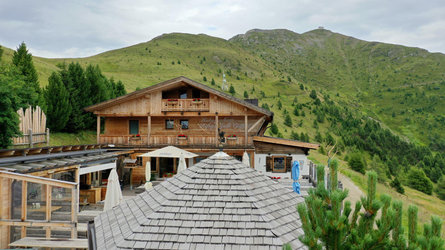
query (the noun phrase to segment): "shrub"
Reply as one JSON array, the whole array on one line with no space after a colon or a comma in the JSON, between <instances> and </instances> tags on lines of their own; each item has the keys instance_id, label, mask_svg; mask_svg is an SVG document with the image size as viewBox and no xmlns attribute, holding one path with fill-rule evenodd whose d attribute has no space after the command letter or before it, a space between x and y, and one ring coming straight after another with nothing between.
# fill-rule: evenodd
<instances>
[{"instance_id":1,"label":"shrub","mask_svg":"<svg viewBox=\"0 0 445 250\"><path fill-rule=\"evenodd\" d=\"M395 189L398 193L404 194L404 190L405 191L397 177L395 177L393 181L390 184L391 187Z\"/></svg>"},{"instance_id":2,"label":"shrub","mask_svg":"<svg viewBox=\"0 0 445 250\"><path fill-rule=\"evenodd\" d=\"M417 190L425 193L431 195L432 193L433 186L431 180L427 177L423 171L423 170L414 167L412 168L411 168L408 174L408 186L409 186Z\"/></svg>"},{"instance_id":3,"label":"shrub","mask_svg":"<svg viewBox=\"0 0 445 250\"><path fill-rule=\"evenodd\" d=\"M348 158L348 162L350 167L354 170L363 174L365 174L365 164L362 155L359 153L352 153Z\"/></svg>"},{"instance_id":4,"label":"shrub","mask_svg":"<svg viewBox=\"0 0 445 250\"><path fill-rule=\"evenodd\" d=\"M438 195L440 199L445 200L445 176L441 176L443 177L438 181L437 186L435 191Z\"/></svg>"}]
</instances>

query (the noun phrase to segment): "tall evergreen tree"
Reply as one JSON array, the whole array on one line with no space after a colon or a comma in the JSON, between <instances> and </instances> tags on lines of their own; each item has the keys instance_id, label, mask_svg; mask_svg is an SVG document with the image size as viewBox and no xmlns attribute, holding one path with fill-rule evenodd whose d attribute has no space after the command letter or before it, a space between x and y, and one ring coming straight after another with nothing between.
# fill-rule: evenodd
<instances>
[{"instance_id":1,"label":"tall evergreen tree","mask_svg":"<svg viewBox=\"0 0 445 250\"><path fill-rule=\"evenodd\" d=\"M47 109L46 113L47 117L47 123L49 128L55 131L62 131L65 127L71 114L71 106L69 100L69 93L66 89L58 73L53 72L48 80L48 86L44 90L44 94L46 101Z\"/></svg>"},{"instance_id":2,"label":"tall evergreen tree","mask_svg":"<svg viewBox=\"0 0 445 250\"><path fill-rule=\"evenodd\" d=\"M86 128L85 118L86 114L82 109L92 104L91 99L89 82L85 78L84 71L79 63L71 63L66 70L61 72L62 80L66 86L67 90L70 92L70 103L72 110L71 115L68 121L66 126L65 131L70 132L76 132L82 130Z\"/></svg>"},{"instance_id":3,"label":"tall evergreen tree","mask_svg":"<svg viewBox=\"0 0 445 250\"><path fill-rule=\"evenodd\" d=\"M16 136L20 135L19 124L19 118L16 112L19 107L19 98L14 90L16 86L12 85L17 83L17 79L11 76L6 68L0 65L0 148L6 148L12 144L12 138Z\"/></svg>"},{"instance_id":4,"label":"tall evergreen tree","mask_svg":"<svg viewBox=\"0 0 445 250\"><path fill-rule=\"evenodd\" d=\"M127 92L123 83L119 80L116 84L115 89L115 97L117 97L122 96L127 94Z\"/></svg>"},{"instance_id":5,"label":"tall evergreen tree","mask_svg":"<svg viewBox=\"0 0 445 250\"><path fill-rule=\"evenodd\" d=\"M32 106L43 105L42 101L43 99L40 95L41 91L38 80L38 76L32 60L32 54L28 50L25 43L23 41L14 53L12 58L12 62L24 78L25 83L30 86L29 90L37 93L37 99L31 99L27 100L28 104Z\"/></svg>"}]
</instances>

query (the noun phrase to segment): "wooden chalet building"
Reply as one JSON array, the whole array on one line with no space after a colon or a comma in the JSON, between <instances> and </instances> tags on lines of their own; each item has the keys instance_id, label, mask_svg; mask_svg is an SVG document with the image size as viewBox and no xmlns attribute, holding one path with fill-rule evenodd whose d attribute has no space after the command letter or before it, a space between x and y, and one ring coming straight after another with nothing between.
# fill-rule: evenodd
<instances>
[{"instance_id":1,"label":"wooden chalet building","mask_svg":"<svg viewBox=\"0 0 445 250\"><path fill-rule=\"evenodd\" d=\"M184 77L178 77L128 94L120 97L87 107L84 109L97 115L97 144L110 144L116 147L129 147L135 150L135 158L139 154L170 145L176 146L199 155L195 162L203 159L213 154L219 150L219 143L220 133L224 131L225 141L223 148L226 153L240 158L245 151L249 154L252 167L264 168L266 164L271 171L283 172L290 169L289 159L294 154L302 155L305 160L309 149L317 149L319 145L263 136L269 123L273 120L273 113L257 106L257 100L241 100L225 93ZM175 172L175 169L165 170L160 169L160 165L167 165L158 159L152 168L154 172L161 175L166 171ZM259 154L268 159L262 160L254 155L258 148ZM280 149L275 154L274 150L275 146ZM101 132L101 122L105 123ZM270 158L276 156L277 161ZM274 161L278 167L274 169ZM143 169L140 175L143 179ZM141 161L140 166L146 165ZM281 154L282 158L278 159Z\"/></svg>"}]
</instances>

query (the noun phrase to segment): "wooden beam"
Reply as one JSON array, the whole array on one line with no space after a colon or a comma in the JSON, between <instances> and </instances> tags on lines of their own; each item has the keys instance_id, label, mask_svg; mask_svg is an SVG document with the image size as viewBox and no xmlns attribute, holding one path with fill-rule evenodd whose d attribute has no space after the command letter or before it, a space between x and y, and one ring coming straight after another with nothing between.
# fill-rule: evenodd
<instances>
[{"instance_id":1,"label":"wooden beam","mask_svg":"<svg viewBox=\"0 0 445 250\"><path fill-rule=\"evenodd\" d=\"M97 118L97 144L101 143L100 142L100 130L101 126L100 121L100 115L98 115Z\"/></svg>"},{"instance_id":2,"label":"wooden beam","mask_svg":"<svg viewBox=\"0 0 445 250\"><path fill-rule=\"evenodd\" d=\"M177 173L177 158L173 158L174 172Z\"/></svg>"},{"instance_id":3,"label":"wooden beam","mask_svg":"<svg viewBox=\"0 0 445 250\"><path fill-rule=\"evenodd\" d=\"M219 136L218 130L219 124L218 117L218 113L216 113L215 118L215 132L216 142L216 146L220 145L219 144L218 140Z\"/></svg>"},{"instance_id":4,"label":"wooden beam","mask_svg":"<svg viewBox=\"0 0 445 250\"><path fill-rule=\"evenodd\" d=\"M7 178L35 183L42 184L47 184L53 186L67 188L71 189L72 188L76 187L77 183L65 181L57 180L41 177L29 175L10 172L0 171L0 177Z\"/></svg>"},{"instance_id":5,"label":"wooden beam","mask_svg":"<svg viewBox=\"0 0 445 250\"><path fill-rule=\"evenodd\" d=\"M156 157L156 170L159 174L160 172L160 158L158 157Z\"/></svg>"},{"instance_id":6,"label":"wooden beam","mask_svg":"<svg viewBox=\"0 0 445 250\"><path fill-rule=\"evenodd\" d=\"M22 205L21 212L21 221L26 221L27 217L27 182L28 181L24 180L22 182L22 194L21 201ZM23 226L21 228L21 238L27 237L26 236L26 228L27 227Z\"/></svg>"},{"instance_id":7,"label":"wooden beam","mask_svg":"<svg viewBox=\"0 0 445 250\"><path fill-rule=\"evenodd\" d=\"M51 215L52 197L52 188L50 185L46 185L46 221L49 222L51 221ZM50 238L51 236L51 229L50 227L46 227L46 238Z\"/></svg>"},{"instance_id":8,"label":"wooden beam","mask_svg":"<svg viewBox=\"0 0 445 250\"><path fill-rule=\"evenodd\" d=\"M147 144L150 145L150 141L151 129L151 118L150 113L148 113L147 118Z\"/></svg>"},{"instance_id":9,"label":"wooden beam","mask_svg":"<svg viewBox=\"0 0 445 250\"><path fill-rule=\"evenodd\" d=\"M0 226L14 226L35 227L49 227L53 228L58 227L72 228L76 227L76 223L73 223L65 221L53 221L49 222L38 220L29 220L25 221L15 220L0 220Z\"/></svg>"},{"instance_id":10,"label":"wooden beam","mask_svg":"<svg viewBox=\"0 0 445 250\"><path fill-rule=\"evenodd\" d=\"M248 117L249 116L245 115L245 140L244 138L245 142L246 147L248 144Z\"/></svg>"},{"instance_id":11,"label":"wooden beam","mask_svg":"<svg viewBox=\"0 0 445 250\"><path fill-rule=\"evenodd\" d=\"M72 228L71 233L71 238L75 239L76 238L77 238L77 224L78 220L77 216L78 212L78 203L79 199L78 194L78 188L74 188L72 189L71 204L71 223L75 225L76 225L76 226ZM78 174L75 175L78 176Z\"/></svg>"},{"instance_id":12,"label":"wooden beam","mask_svg":"<svg viewBox=\"0 0 445 250\"><path fill-rule=\"evenodd\" d=\"M251 126L248 130L248 132L252 132L252 130L258 126L260 124L265 121L266 117L264 116L262 117Z\"/></svg>"}]
</instances>

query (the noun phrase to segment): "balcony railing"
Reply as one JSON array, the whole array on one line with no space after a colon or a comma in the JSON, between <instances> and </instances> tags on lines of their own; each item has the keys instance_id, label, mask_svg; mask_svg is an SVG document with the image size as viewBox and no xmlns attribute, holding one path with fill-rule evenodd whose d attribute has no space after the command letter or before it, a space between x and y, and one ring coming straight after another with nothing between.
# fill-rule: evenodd
<instances>
[{"instance_id":1,"label":"balcony railing","mask_svg":"<svg viewBox=\"0 0 445 250\"><path fill-rule=\"evenodd\" d=\"M209 106L210 100L208 99L195 98L193 99L162 99L162 104L161 111L200 111L198 112L205 111L209 111Z\"/></svg>"},{"instance_id":2,"label":"balcony railing","mask_svg":"<svg viewBox=\"0 0 445 250\"><path fill-rule=\"evenodd\" d=\"M141 134L140 137L135 137L127 135L120 136L114 135L105 135L101 134L99 142L102 144L130 145L139 145L162 146L172 145L195 146L209 146L213 147L217 145L218 138L214 136L190 136L186 137L172 136L166 136L154 135L150 136L150 143L147 143L147 135ZM240 136L236 138L226 138L226 143L223 145L226 147L240 147L245 146L244 136ZM247 143L249 146L253 145L253 137L248 137Z\"/></svg>"}]
</instances>

